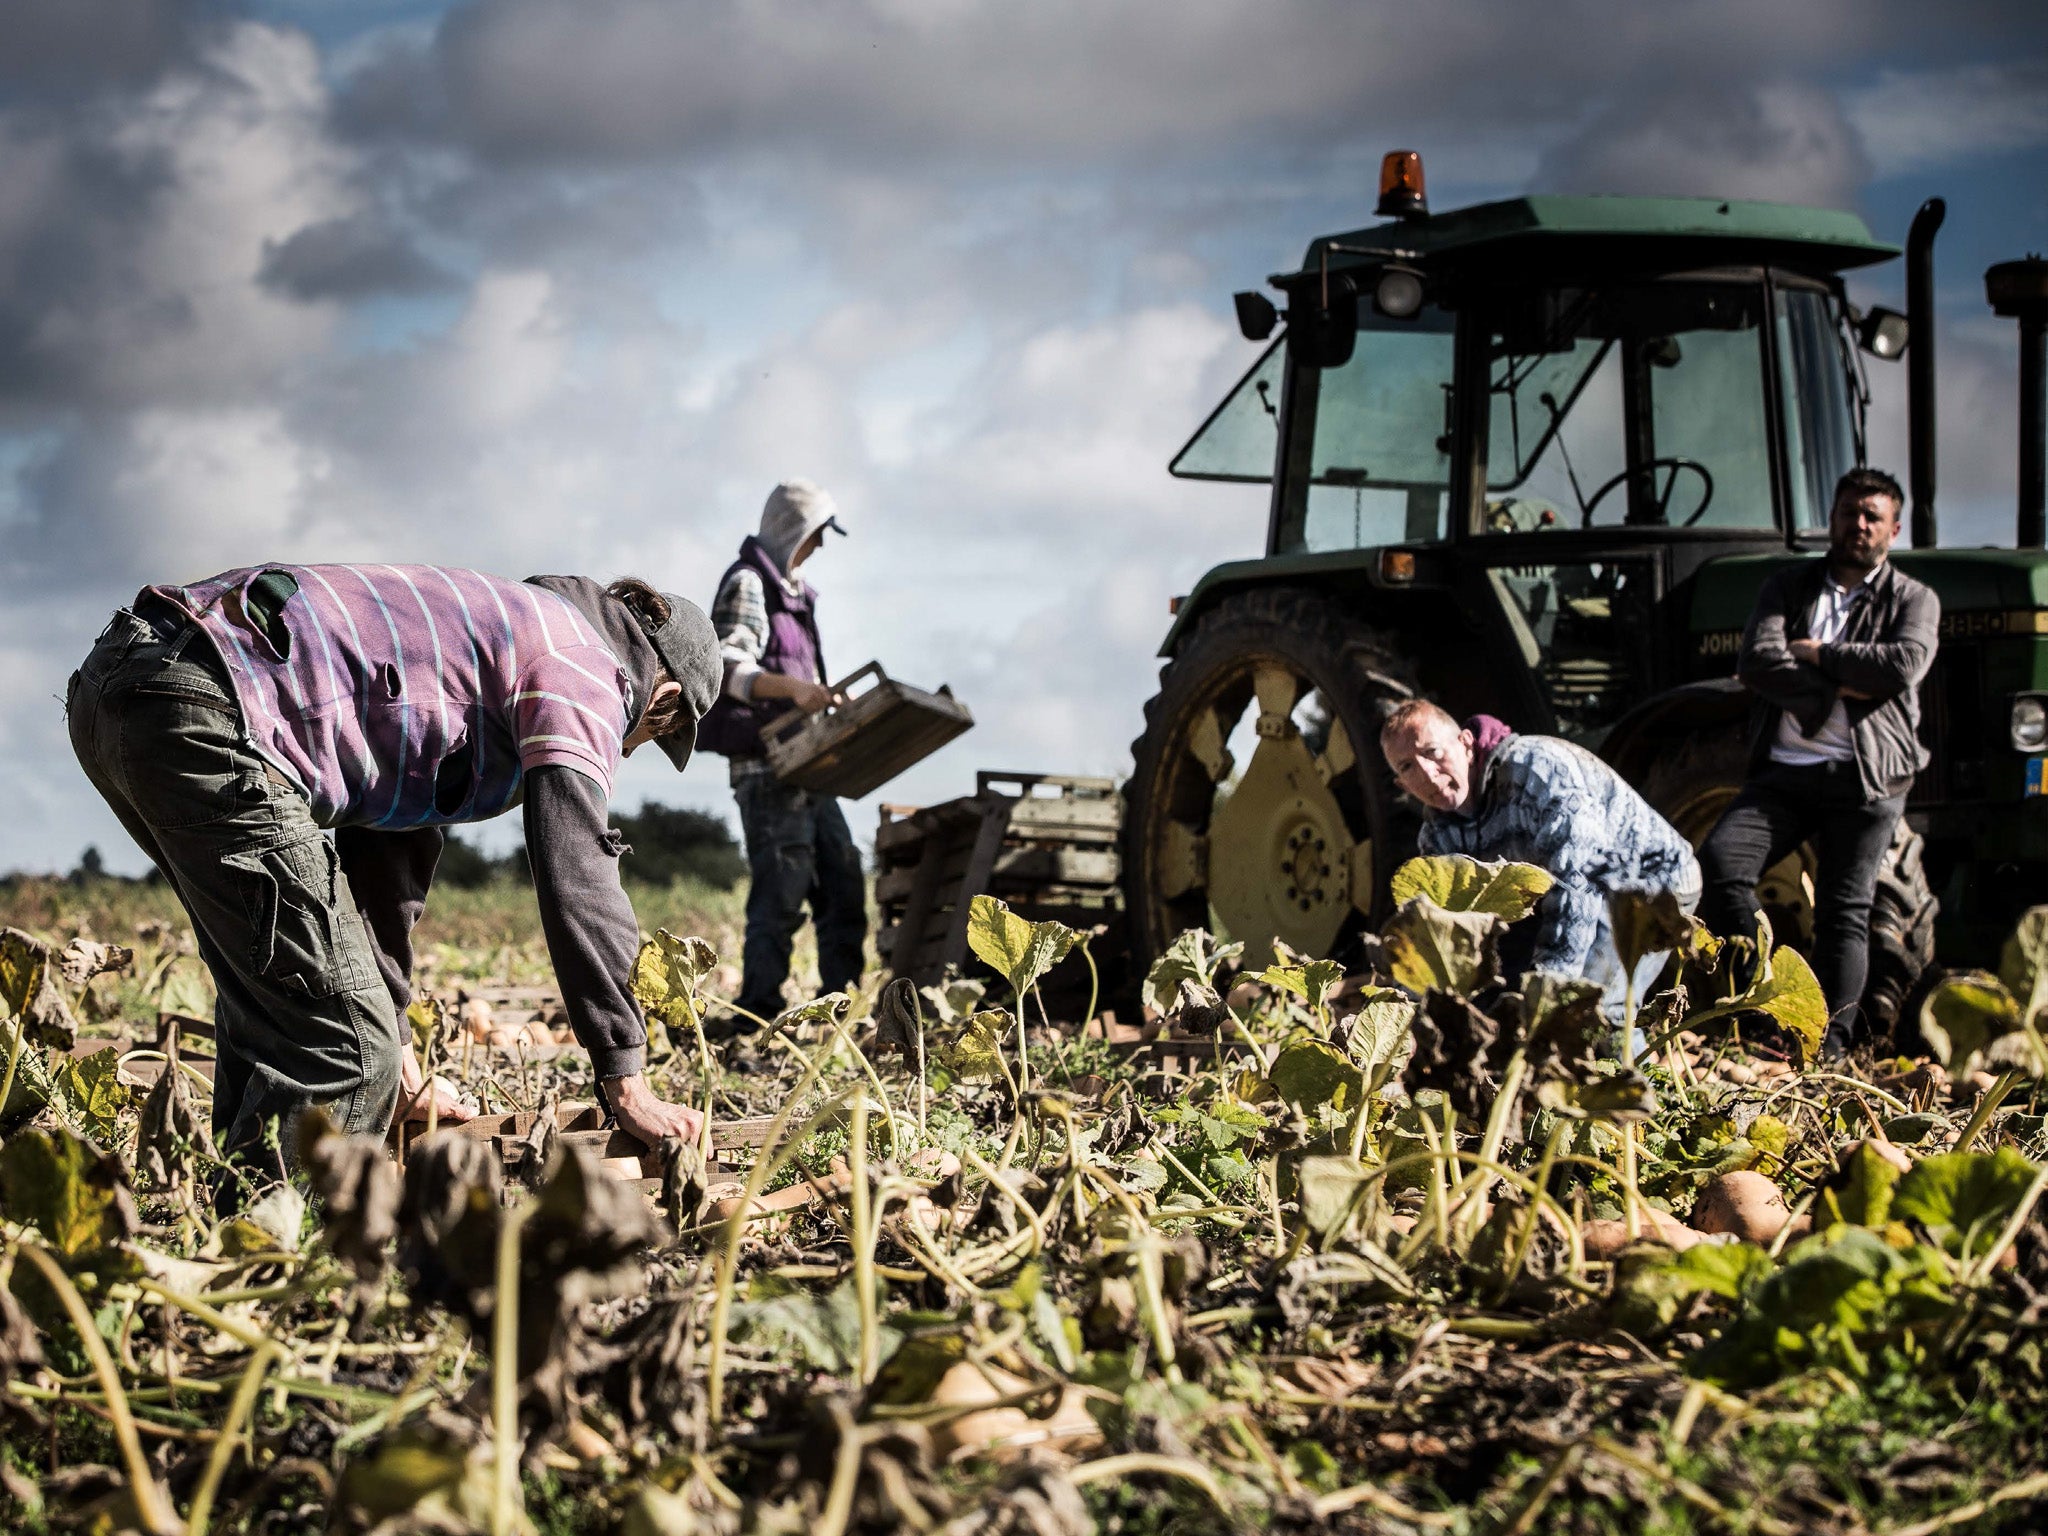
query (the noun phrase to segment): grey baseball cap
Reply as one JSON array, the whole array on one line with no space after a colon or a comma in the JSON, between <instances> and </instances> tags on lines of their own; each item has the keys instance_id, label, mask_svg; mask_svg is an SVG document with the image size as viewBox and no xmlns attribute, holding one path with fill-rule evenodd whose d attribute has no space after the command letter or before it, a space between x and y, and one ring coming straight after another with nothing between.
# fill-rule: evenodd
<instances>
[{"instance_id":1,"label":"grey baseball cap","mask_svg":"<svg viewBox=\"0 0 2048 1536\"><path fill-rule=\"evenodd\" d=\"M697 605L674 593L663 593L671 614L660 626L643 626L643 631L667 673L682 687L680 706L686 722L654 741L680 772L685 767L694 750L698 724L716 702L723 688L724 668L718 637L707 615Z\"/></svg>"}]
</instances>

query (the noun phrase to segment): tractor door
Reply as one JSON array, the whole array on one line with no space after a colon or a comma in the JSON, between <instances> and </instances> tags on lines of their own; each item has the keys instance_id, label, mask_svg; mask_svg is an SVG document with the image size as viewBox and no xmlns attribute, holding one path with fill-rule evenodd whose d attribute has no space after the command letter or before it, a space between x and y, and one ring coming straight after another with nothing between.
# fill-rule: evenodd
<instances>
[{"instance_id":1,"label":"tractor door","mask_svg":"<svg viewBox=\"0 0 2048 1536\"><path fill-rule=\"evenodd\" d=\"M1467 610L1487 614L1493 652L1518 683L1521 728L1547 730L1594 746L1638 699L1676 680L1683 655L1680 590L1700 561L1734 547L1783 546L1769 300L1762 273L1722 273L1521 291L1469 317L1482 331L1464 349L1473 389L1483 382L1487 409L1469 413L1473 463L1485 465L1460 550Z\"/></svg>"}]
</instances>

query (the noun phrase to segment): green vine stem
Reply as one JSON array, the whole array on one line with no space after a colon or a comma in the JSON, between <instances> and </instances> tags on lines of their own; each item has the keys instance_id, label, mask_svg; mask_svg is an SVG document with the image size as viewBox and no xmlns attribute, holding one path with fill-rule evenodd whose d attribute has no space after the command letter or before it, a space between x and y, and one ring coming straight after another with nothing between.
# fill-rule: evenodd
<instances>
[{"instance_id":1,"label":"green vine stem","mask_svg":"<svg viewBox=\"0 0 2048 1536\"><path fill-rule=\"evenodd\" d=\"M145 1456L131 1409L111 1356L78 1289L53 1256L37 1243L21 1242L15 1252L33 1264L59 1298L100 1383L114 1434L121 1449L138 1515L152 1536L176 1536L181 1528L168 1497Z\"/></svg>"}]
</instances>

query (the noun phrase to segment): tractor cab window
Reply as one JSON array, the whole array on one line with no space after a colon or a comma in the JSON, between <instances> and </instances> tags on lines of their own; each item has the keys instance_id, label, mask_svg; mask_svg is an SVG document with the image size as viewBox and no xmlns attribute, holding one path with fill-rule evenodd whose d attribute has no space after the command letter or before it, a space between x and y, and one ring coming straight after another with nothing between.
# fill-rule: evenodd
<instances>
[{"instance_id":1,"label":"tractor cab window","mask_svg":"<svg viewBox=\"0 0 2048 1536\"><path fill-rule=\"evenodd\" d=\"M1280 517L1276 553L1338 550L1445 538L1450 469L1450 404L1454 365L1454 316L1431 305L1407 320L1381 316L1368 297L1360 300L1358 333L1351 358L1339 368L1298 368L1294 382L1296 412L1313 411L1307 476L1290 484Z\"/></svg>"},{"instance_id":2,"label":"tractor cab window","mask_svg":"<svg viewBox=\"0 0 2048 1536\"><path fill-rule=\"evenodd\" d=\"M1484 533L1608 527L1772 528L1775 523L1763 340L1764 289L1758 282L1673 280L1546 292L1516 303L1493 322L1489 362L1490 407Z\"/></svg>"},{"instance_id":3,"label":"tractor cab window","mask_svg":"<svg viewBox=\"0 0 2048 1536\"><path fill-rule=\"evenodd\" d=\"M1863 461L1858 410L1860 387L1854 353L1833 297L1817 289L1780 288L1775 295L1777 337L1786 414L1786 440L1794 530L1826 530L1835 485L1840 476Z\"/></svg>"},{"instance_id":4,"label":"tractor cab window","mask_svg":"<svg viewBox=\"0 0 2048 1536\"><path fill-rule=\"evenodd\" d=\"M1267 482L1272 478L1276 458L1282 369L1286 359L1282 339L1273 342L1171 462L1168 473L1180 478L1240 482Z\"/></svg>"}]
</instances>

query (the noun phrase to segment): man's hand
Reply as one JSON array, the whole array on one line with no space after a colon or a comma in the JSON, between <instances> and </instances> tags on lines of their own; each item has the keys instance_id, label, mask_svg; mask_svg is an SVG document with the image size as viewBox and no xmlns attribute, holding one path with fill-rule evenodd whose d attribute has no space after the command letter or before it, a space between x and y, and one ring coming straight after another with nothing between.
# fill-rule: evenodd
<instances>
[{"instance_id":1,"label":"man's hand","mask_svg":"<svg viewBox=\"0 0 2048 1536\"><path fill-rule=\"evenodd\" d=\"M820 684L800 679L790 679L790 701L803 713L814 714L832 705L837 697L830 688Z\"/></svg>"},{"instance_id":2,"label":"man's hand","mask_svg":"<svg viewBox=\"0 0 2048 1536\"><path fill-rule=\"evenodd\" d=\"M427 1123L431 1115L438 1124L458 1124L475 1118L479 1110L477 1103L443 1076L437 1075L428 1083L416 1052L409 1041L401 1059L399 1113L400 1120L410 1123Z\"/></svg>"},{"instance_id":3,"label":"man's hand","mask_svg":"<svg viewBox=\"0 0 2048 1536\"><path fill-rule=\"evenodd\" d=\"M1788 643L1788 648L1795 660L1818 668L1821 663L1821 643L1810 638L1794 639Z\"/></svg>"},{"instance_id":4,"label":"man's hand","mask_svg":"<svg viewBox=\"0 0 2048 1536\"><path fill-rule=\"evenodd\" d=\"M694 1143L703 1124L703 1115L692 1108L662 1100L648 1085L643 1074L604 1079L603 1091L621 1127L648 1145L654 1146L671 1137Z\"/></svg>"},{"instance_id":5,"label":"man's hand","mask_svg":"<svg viewBox=\"0 0 2048 1536\"><path fill-rule=\"evenodd\" d=\"M807 679L766 672L755 675L752 684L752 697L756 700L784 699L790 702L802 713L813 714L841 701L841 696L828 687Z\"/></svg>"}]
</instances>

